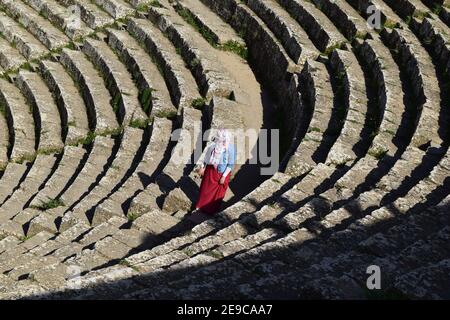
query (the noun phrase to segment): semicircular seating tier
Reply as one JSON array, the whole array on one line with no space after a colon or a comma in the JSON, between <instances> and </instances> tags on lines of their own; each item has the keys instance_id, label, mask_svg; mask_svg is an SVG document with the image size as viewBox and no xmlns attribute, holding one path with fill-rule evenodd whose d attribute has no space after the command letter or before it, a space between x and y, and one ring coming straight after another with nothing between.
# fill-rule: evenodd
<instances>
[{"instance_id":1,"label":"semicircular seating tier","mask_svg":"<svg viewBox=\"0 0 450 320\"><path fill-rule=\"evenodd\" d=\"M306 298L333 299L410 298L450 299L450 121L450 1L444 0L91 0L0 0L0 299L49 299L72 298L101 299ZM264 164L250 164L250 154L236 168L222 211L209 218L192 212L201 182L195 171L198 152L212 136L204 133L222 127L247 130L279 129L279 163L270 175L261 175ZM366 288L367 266L378 265L383 273L381 291L374 293ZM257 138L249 142L256 149Z\"/></svg>"}]
</instances>

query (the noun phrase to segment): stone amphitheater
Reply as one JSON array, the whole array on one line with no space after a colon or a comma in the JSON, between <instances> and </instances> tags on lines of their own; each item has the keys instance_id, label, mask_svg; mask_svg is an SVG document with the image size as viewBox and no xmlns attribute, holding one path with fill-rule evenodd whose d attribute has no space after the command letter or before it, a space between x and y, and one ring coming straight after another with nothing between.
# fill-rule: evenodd
<instances>
[{"instance_id":1,"label":"stone amphitheater","mask_svg":"<svg viewBox=\"0 0 450 320\"><path fill-rule=\"evenodd\" d=\"M290 299L388 299L450 299L450 153L449 148L450 80L450 1L441 0L0 0L0 299L232 299L261 298ZM273 176L261 177L255 174L254 165L244 164L236 171L224 209L212 218L197 222L190 211L200 183L192 164L178 165L172 160L186 144L194 146L202 142L193 125L199 121L207 128L280 128L280 166ZM367 266L380 266L381 290L367 290ZM170 139L181 128L179 140ZM379 25L368 23L375 17Z\"/></svg>"}]
</instances>

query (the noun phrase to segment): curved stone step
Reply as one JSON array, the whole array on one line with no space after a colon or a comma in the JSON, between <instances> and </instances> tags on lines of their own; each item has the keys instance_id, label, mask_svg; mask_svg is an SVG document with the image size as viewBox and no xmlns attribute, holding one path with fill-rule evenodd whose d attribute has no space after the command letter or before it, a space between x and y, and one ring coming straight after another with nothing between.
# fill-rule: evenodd
<instances>
[{"instance_id":1,"label":"curved stone step","mask_svg":"<svg viewBox=\"0 0 450 320\"><path fill-rule=\"evenodd\" d=\"M212 38L211 40L216 44L223 45L234 43L245 47L245 43L230 26L223 21L216 15L204 4L200 1L196 0L181 0L174 5L177 10L181 11L182 14L193 17L196 23L202 31Z\"/></svg>"},{"instance_id":2,"label":"curved stone step","mask_svg":"<svg viewBox=\"0 0 450 320\"><path fill-rule=\"evenodd\" d=\"M93 39L85 39L82 50L90 59L94 65L98 67L113 98L112 102L113 108L119 116L119 120L122 125L127 125L130 123L145 123L147 118L140 105L138 97L139 93L131 76L124 65L120 61L113 51L108 46L105 42Z\"/></svg>"},{"instance_id":3,"label":"curved stone step","mask_svg":"<svg viewBox=\"0 0 450 320\"><path fill-rule=\"evenodd\" d=\"M112 107L110 104L111 96L106 88L103 80L100 75L96 72L93 66L82 52L67 49L63 49L61 55L60 61L64 66L68 72L80 86L83 98L88 109L88 115L89 119L95 119L95 133L110 132L120 127L117 121Z\"/></svg>"},{"instance_id":4,"label":"curved stone step","mask_svg":"<svg viewBox=\"0 0 450 320\"><path fill-rule=\"evenodd\" d=\"M210 99L214 95L229 97L236 92L236 84L234 80L230 78L228 72L224 69L214 53L213 49L205 39L195 32L194 28L179 16L166 0L161 3L164 7L149 7L149 19L163 31L176 47L180 49L182 57L191 70L198 83L203 95Z\"/></svg>"},{"instance_id":5,"label":"curved stone step","mask_svg":"<svg viewBox=\"0 0 450 320\"><path fill-rule=\"evenodd\" d=\"M18 21L33 35L50 50L60 48L68 44L70 40L64 33L52 25L49 21L42 17L30 7L21 2L10 0L1 0L0 3L5 6L5 7L11 16Z\"/></svg>"},{"instance_id":6,"label":"curved stone step","mask_svg":"<svg viewBox=\"0 0 450 320\"><path fill-rule=\"evenodd\" d=\"M94 29L101 28L110 25L114 22L114 18L112 17L106 12L101 9L94 3L90 1L86 0L55 0L63 5L68 8L77 8L80 12L81 19L91 28Z\"/></svg>"},{"instance_id":7,"label":"curved stone step","mask_svg":"<svg viewBox=\"0 0 450 320\"><path fill-rule=\"evenodd\" d=\"M323 52L331 51L334 48L339 47L347 41L329 19L317 8L310 2L295 0L277 0L285 9L288 12L292 15L308 34L318 48Z\"/></svg>"},{"instance_id":8,"label":"curved stone step","mask_svg":"<svg viewBox=\"0 0 450 320\"><path fill-rule=\"evenodd\" d=\"M52 24L61 30L63 30L68 37L72 40L89 35L93 30L85 25L83 21L77 19L76 15L74 18L74 13L69 10L54 0L24 0L25 4L26 3L38 12L42 16L49 20Z\"/></svg>"},{"instance_id":9,"label":"curved stone step","mask_svg":"<svg viewBox=\"0 0 450 320\"><path fill-rule=\"evenodd\" d=\"M48 61L40 61L40 72L44 80L52 92L61 113L63 122L64 142L67 144L74 144L87 136L90 128L86 107L80 93L71 77L66 72L64 68L59 63ZM90 122L94 122L93 118Z\"/></svg>"},{"instance_id":10,"label":"curved stone step","mask_svg":"<svg viewBox=\"0 0 450 320\"><path fill-rule=\"evenodd\" d=\"M177 53L175 48L167 38L149 21L142 19L135 19L131 18L128 22L127 29L141 44L145 45L145 47L155 61L162 73L165 79L169 89L176 102L179 107L189 107L196 100L201 98L194 78L185 65L183 60Z\"/></svg>"},{"instance_id":11,"label":"curved stone step","mask_svg":"<svg viewBox=\"0 0 450 320\"><path fill-rule=\"evenodd\" d=\"M144 153L142 159L129 179L127 179L121 187L117 191L112 194L103 202L98 205L95 210L94 216L111 216L118 215L125 216L126 212L124 205L137 193L145 189L157 172L163 163L163 159L165 154L168 150L170 134L171 134L172 123L168 120L164 118L155 118L151 128L151 135L150 140Z\"/></svg>"},{"instance_id":12,"label":"curved stone step","mask_svg":"<svg viewBox=\"0 0 450 320\"><path fill-rule=\"evenodd\" d=\"M300 176L306 173L321 161L324 161L332 145L336 138L338 129L338 123L335 118L334 103L334 94L332 89L330 76L325 65L315 61L308 60L300 76L299 90L301 91L303 99L312 108L312 117L305 134L303 138L290 158L286 166L285 172L293 176Z\"/></svg>"},{"instance_id":13,"label":"curved stone step","mask_svg":"<svg viewBox=\"0 0 450 320\"><path fill-rule=\"evenodd\" d=\"M25 63L27 63L25 59L17 48L12 47L10 43L5 38L0 38L0 65L3 69L7 70L16 69Z\"/></svg>"},{"instance_id":14,"label":"curved stone step","mask_svg":"<svg viewBox=\"0 0 450 320\"><path fill-rule=\"evenodd\" d=\"M296 63L301 64L307 59L314 60L320 55L320 53L308 37L307 33L303 29L276 1L250 0L247 4L269 27L283 45L286 51Z\"/></svg>"},{"instance_id":15,"label":"curved stone step","mask_svg":"<svg viewBox=\"0 0 450 320\"><path fill-rule=\"evenodd\" d=\"M340 0L336 1L332 0L313 0L312 2L326 14L341 31L346 38L351 41L356 38L363 39L369 34L371 33L371 30L367 23L360 16L345 0Z\"/></svg>"},{"instance_id":16,"label":"curved stone step","mask_svg":"<svg viewBox=\"0 0 450 320\"><path fill-rule=\"evenodd\" d=\"M33 157L35 153L36 140L35 133L35 125L32 112L27 104L25 99L18 89L13 85L5 80L0 79L0 96L2 105L6 107L8 126L13 139L12 142L13 144L10 159L14 161L22 162Z\"/></svg>"},{"instance_id":17,"label":"curved stone step","mask_svg":"<svg viewBox=\"0 0 450 320\"><path fill-rule=\"evenodd\" d=\"M0 171L4 171L7 165L8 161L8 150L10 146L9 140L9 134L7 121L6 116L6 111L5 107L2 106L0 101Z\"/></svg>"},{"instance_id":18,"label":"curved stone step","mask_svg":"<svg viewBox=\"0 0 450 320\"><path fill-rule=\"evenodd\" d=\"M56 157L53 155L38 155L31 168L19 186L11 195L0 207L1 216L0 220L4 222L13 217L22 210L29 198L36 193L49 177L56 162Z\"/></svg>"},{"instance_id":19,"label":"curved stone step","mask_svg":"<svg viewBox=\"0 0 450 320\"><path fill-rule=\"evenodd\" d=\"M61 118L57 105L54 101L51 93L45 83L37 73L21 70L18 75L16 82L18 86L32 107L39 136L38 148L38 152L52 152L59 151L64 147L62 131Z\"/></svg>"},{"instance_id":20,"label":"curved stone step","mask_svg":"<svg viewBox=\"0 0 450 320\"><path fill-rule=\"evenodd\" d=\"M111 48L117 52L132 74L135 80L140 93L140 101L143 107L144 111L152 115L162 116L176 112L176 108L173 106L170 93L166 85L163 77L160 73L156 64L152 60L142 47L139 46L139 43L126 32L112 29L108 29L108 43Z\"/></svg>"},{"instance_id":21,"label":"curved stone step","mask_svg":"<svg viewBox=\"0 0 450 320\"><path fill-rule=\"evenodd\" d=\"M61 160L60 160L56 169L50 178L46 183L45 187L40 190L33 198L29 206L32 207L41 207L48 203L49 201L57 199L59 194L63 191L67 184L69 184L71 179L73 179L79 167L82 163L88 152L82 147L70 146L65 146L63 154Z\"/></svg>"},{"instance_id":22,"label":"curved stone step","mask_svg":"<svg viewBox=\"0 0 450 320\"><path fill-rule=\"evenodd\" d=\"M48 49L38 40L18 23L4 13L4 12L0 12L0 31L5 38L12 44L16 47L19 52L28 60L36 59L45 55L49 53Z\"/></svg>"},{"instance_id":23,"label":"curved stone step","mask_svg":"<svg viewBox=\"0 0 450 320\"><path fill-rule=\"evenodd\" d=\"M434 66L429 55L417 39L413 34L404 30L395 29L387 36L390 42L400 53L401 58L409 62L407 66L407 71L410 75L415 93L423 104L421 115L421 123L418 124L413 141L414 146L421 146L428 143L439 146L442 142L442 134L438 131L433 131L433 128L439 128L441 125L440 115L441 111L441 94L440 87L433 84L439 84Z\"/></svg>"},{"instance_id":24,"label":"curved stone step","mask_svg":"<svg viewBox=\"0 0 450 320\"><path fill-rule=\"evenodd\" d=\"M115 19L125 18L129 15L133 15L135 11L126 1L122 0L94 0L94 2L97 6L101 8L109 14Z\"/></svg>"},{"instance_id":25,"label":"curved stone step","mask_svg":"<svg viewBox=\"0 0 450 320\"><path fill-rule=\"evenodd\" d=\"M358 157L358 153L365 148L361 141L367 141L366 122L366 118L370 107L366 91L368 86L361 79L365 79L363 71L360 66L358 61L353 53L336 49L331 55L330 63L334 70L337 78L340 78L343 92L348 109L344 124L337 140L329 152L326 163L333 164L338 166L354 162Z\"/></svg>"},{"instance_id":26,"label":"curved stone step","mask_svg":"<svg viewBox=\"0 0 450 320\"><path fill-rule=\"evenodd\" d=\"M420 25L415 27L420 35L421 39L428 44L433 51L440 63L442 68L444 68L444 72L449 72L450 68L450 34L450 28L441 22L434 18L425 18Z\"/></svg>"}]
</instances>

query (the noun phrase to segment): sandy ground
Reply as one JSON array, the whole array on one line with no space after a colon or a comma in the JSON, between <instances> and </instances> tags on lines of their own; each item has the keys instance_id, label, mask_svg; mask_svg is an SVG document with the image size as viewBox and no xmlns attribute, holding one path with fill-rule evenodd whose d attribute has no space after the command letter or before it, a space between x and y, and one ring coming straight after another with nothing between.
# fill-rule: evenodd
<instances>
[{"instance_id":1,"label":"sandy ground","mask_svg":"<svg viewBox=\"0 0 450 320\"><path fill-rule=\"evenodd\" d=\"M242 113L245 129L253 128L258 131L263 127L264 119L264 113L270 111L271 107L271 102L267 95L263 91L253 72L247 62L233 53L217 50L218 57L233 79L235 79L241 90L236 93L236 101L243 104ZM233 173L233 178L224 201L229 201L228 205L247 194L262 182L265 178L260 176L259 171L259 166L255 165L245 164L236 166ZM257 141L250 141L250 151L256 145Z\"/></svg>"}]
</instances>

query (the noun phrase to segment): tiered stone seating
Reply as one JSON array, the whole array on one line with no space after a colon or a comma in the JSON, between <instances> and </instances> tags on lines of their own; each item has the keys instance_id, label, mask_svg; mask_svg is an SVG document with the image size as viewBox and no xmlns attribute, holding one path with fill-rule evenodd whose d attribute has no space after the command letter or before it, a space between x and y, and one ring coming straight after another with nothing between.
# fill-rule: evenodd
<instances>
[{"instance_id":1,"label":"tiered stone seating","mask_svg":"<svg viewBox=\"0 0 450 320\"><path fill-rule=\"evenodd\" d=\"M88 111L80 94L73 80L65 71L61 64L45 60L40 62L40 72L44 80L54 96L56 96L56 102L62 117L63 129L63 139L66 144L72 144L76 143L87 136L90 128L88 116ZM91 125L94 127L95 123Z\"/></svg>"},{"instance_id":2,"label":"tiered stone seating","mask_svg":"<svg viewBox=\"0 0 450 320\"><path fill-rule=\"evenodd\" d=\"M133 299L140 298L276 298L365 299L396 296L417 299L448 299L450 174L448 110L450 55L446 1L392 0L225 0L133 1L117 0L0 0L0 299L41 298ZM202 145L202 128L281 128L282 149L279 170L249 192L236 193L213 218L192 212L200 183L193 170L197 161L193 149ZM366 290L367 266L376 264L382 268L382 292ZM252 168L247 164L240 166L230 189L246 183ZM380 10L382 21L374 30L368 23L371 4ZM82 23L73 26L73 7L79 7ZM249 82L249 65L262 87ZM266 100L267 95L275 101L273 109ZM262 112L262 124L253 118Z\"/></svg>"},{"instance_id":3,"label":"tiered stone seating","mask_svg":"<svg viewBox=\"0 0 450 320\"><path fill-rule=\"evenodd\" d=\"M72 13L63 6L59 4L53 0L24 0L25 4L26 3L46 18L53 24L60 29L64 31L67 36L71 39L76 39L80 37L84 37L93 32L93 30L85 25L84 22L80 21L73 22Z\"/></svg>"},{"instance_id":4,"label":"tiered stone seating","mask_svg":"<svg viewBox=\"0 0 450 320\"><path fill-rule=\"evenodd\" d=\"M71 179L76 175L78 167L82 164L88 152L83 147L68 146L64 148L64 152L56 170L54 172L50 178L46 183L45 187L36 194L30 203L30 207L38 207L43 205L53 199L57 199L59 194L62 192Z\"/></svg>"},{"instance_id":5,"label":"tiered stone seating","mask_svg":"<svg viewBox=\"0 0 450 320\"><path fill-rule=\"evenodd\" d=\"M263 1L257 0L255 1L249 1L248 6L263 19L265 23L269 26L276 36L283 44L286 51L295 62L300 64L308 58L314 60L319 56L319 53L313 44L309 39L306 33L287 12L283 10L277 2L273 1Z\"/></svg>"},{"instance_id":6,"label":"tiered stone seating","mask_svg":"<svg viewBox=\"0 0 450 320\"><path fill-rule=\"evenodd\" d=\"M222 21L217 19L217 16L211 11L210 11L206 5L199 1L187 0L183 0L176 3L176 10L184 10L184 13L194 17L198 26L212 37L211 41L219 45L223 45L235 43L245 47L245 43L229 25Z\"/></svg>"},{"instance_id":7,"label":"tiered stone seating","mask_svg":"<svg viewBox=\"0 0 450 320\"><path fill-rule=\"evenodd\" d=\"M128 67L137 83L137 87L140 93L140 101L144 108L148 108L147 112L155 115L169 114L176 111L172 103L170 93L165 84L164 78L160 73L157 66L154 64L143 48L140 47L137 41L132 38L127 32L109 29L108 36L109 45L120 54L121 59Z\"/></svg>"},{"instance_id":8,"label":"tiered stone seating","mask_svg":"<svg viewBox=\"0 0 450 320\"><path fill-rule=\"evenodd\" d=\"M6 113L8 117L8 125L10 129L10 132L14 132L13 138L14 137L10 159L13 161L22 161L31 158L35 152L35 148L37 144L35 135L33 114L30 109L26 104L25 98L23 96L17 88L5 80L0 79L0 89L2 106L6 107Z\"/></svg>"},{"instance_id":9,"label":"tiered stone seating","mask_svg":"<svg viewBox=\"0 0 450 320\"><path fill-rule=\"evenodd\" d=\"M95 127L95 132L99 133L113 130L118 128L118 123L112 107L109 105L111 98L109 93L105 87L103 80L83 53L76 51L67 49L63 49L61 56L61 62L74 79L79 85L81 89L82 95L89 112L89 118L94 119Z\"/></svg>"},{"instance_id":10,"label":"tiered stone seating","mask_svg":"<svg viewBox=\"0 0 450 320\"><path fill-rule=\"evenodd\" d=\"M25 71L21 70L18 75L17 82L18 87L19 87L31 106L32 111L34 115L39 139L37 148L38 152L53 152L61 150L63 146L61 118L59 114L58 109L54 101L50 92L43 81L37 73Z\"/></svg>"},{"instance_id":11,"label":"tiered stone seating","mask_svg":"<svg viewBox=\"0 0 450 320\"><path fill-rule=\"evenodd\" d=\"M226 69L221 68L220 62L211 50L210 45L199 34L192 32L193 28L185 23L183 19L179 16L169 2L165 1L161 1L163 8L155 7L149 7L149 19L156 24L163 31L176 47L181 50L181 54L187 65L192 69L203 95L209 98L215 95L229 97L236 93L236 84L230 78Z\"/></svg>"},{"instance_id":12,"label":"tiered stone seating","mask_svg":"<svg viewBox=\"0 0 450 320\"><path fill-rule=\"evenodd\" d=\"M4 12L0 12L0 31L5 38L12 44L16 47L19 52L27 59L29 60L38 58L48 54L48 50L40 41L35 38L26 30L21 27L19 23L15 21L11 18L7 16Z\"/></svg>"},{"instance_id":13,"label":"tiered stone seating","mask_svg":"<svg viewBox=\"0 0 450 320\"><path fill-rule=\"evenodd\" d=\"M140 105L138 97L138 92L131 77L128 73L125 67L111 49L104 42L93 39L86 39L83 45L83 51L99 69L102 73L109 90L112 97L113 108L117 109L120 123L127 125L131 122L136 122L141 123L145 122L147 118Z\"/></svg>"},{"instance_id":14,"label":"tiered stone seating","mask_svg":"<svg viewBox=\"0 0 450 320\"><path fill-rule=\"evenodd\" d=\"M3 70L9 70L18 68L18 67L26 62L26 60L25 59L17 49L12 47L8 41L2 38L0 38L0 64L2 69L2 73L4 72Z\"/></svg>"},{"instance_id":15,"label":"tiered stone seating","mask_svg":"<svg viewBox=\"0 0 450 320\"><path fill-rule=\"evenodd\" d=\"M6 0L2 0L1 4L5 6L9 15L18 21L33 35L50 50L52 50L63 47L69 43L69 38L61 31L55 27L47 20L42 17L30 7L19 1Z\"/></svg>"},{"instance_id":16,"label":"tiered stone seating","mask_svg":"<svg viewBox=\"0 0 450 320\"><path fill-rule=\"evenodd\" d=\"M141 161L132 175L121 187L104 201L97 206L94 215L101 216L113 216L117 214L125 216L124 204L137 193L144 190L144 188L148 186L154 176L158 168L163 161L165 151L168 147L170 134L172 128L172 124L169 120L162 118L155 118L151 128L151 137Z\"/></svg>"},{"instance_id":17,"label":"tiered stone seating","mask_svg":"<svg viewBox=\"0 0 450 320\"><path fill-rule=\"evenodd\" d=\"M75 6L80 9L81 18L89 27L93 29L100 28L113 23L115 19L106 12L102 10L94 3L89 1L83 0L56 0L66 7Z\"/></svg>"},{"instance_id":18,"label":"tiered stone seating","mask_svg":"<svg viewBox=\"0 0 450 320\"><path fill-rule=\"evenodd\" d=\"M18 237L24 236L22 226L13 220L9 220L22 210L26 202L32 194L36 193L37 191L45 181L51 172L56 160L55 155L39 155L34 162L33 165L23 181L21 182L19 186L8 198L2 205L0 208L2 224L2 229L4 233L14 235Z\"/></svg>"},{"instance_id":19,"label":"tiered stone seating","mask_svg":"<svg viewBox=\"0 0 450 320\"><path fill-rule=\"evenodd\" d=\"M140 19L130 19L127 26L128 31L141 43L143 43L151 56L162 69L162 73L165 79L169 89L177 104L182 107L190 106L192 102L201 97L199 93L193 77L186 67L182 59L177 53L175 48L153 24L146 20Z\"/></svg>"},{"instance_id":20,"label":"tiered stone seating","mask_svg":"<svg viewBox=\"0 0 450 320\"><path fill-rule=\"evenodd\" d=\"M344 37L327 17L324 13L323 13L310 2L294 0L280 0L279 3L287 10L308 33L309 37L313 40L315 44L321 51L326 52L334 48L339 47L346 42Z\"/></svg>"}]
</instances>

